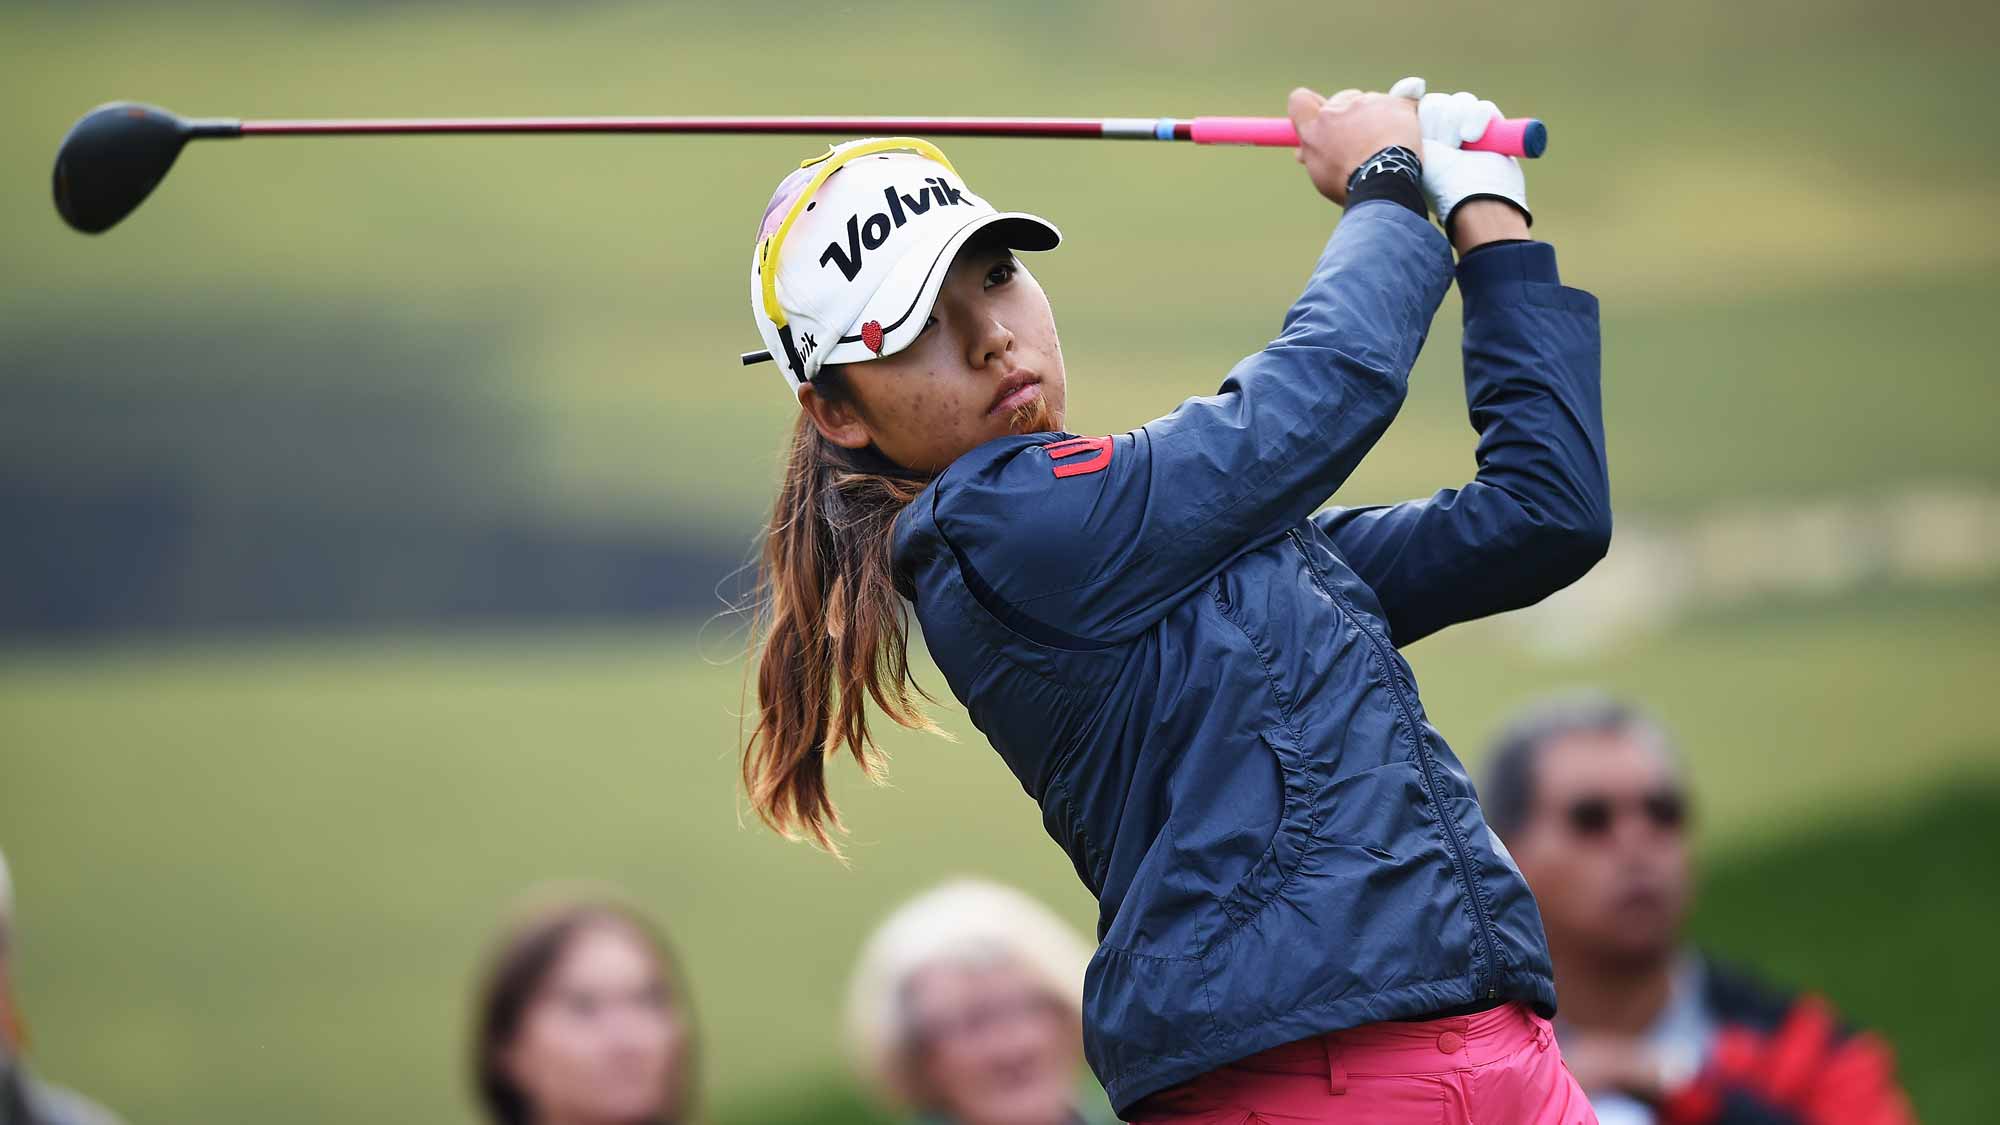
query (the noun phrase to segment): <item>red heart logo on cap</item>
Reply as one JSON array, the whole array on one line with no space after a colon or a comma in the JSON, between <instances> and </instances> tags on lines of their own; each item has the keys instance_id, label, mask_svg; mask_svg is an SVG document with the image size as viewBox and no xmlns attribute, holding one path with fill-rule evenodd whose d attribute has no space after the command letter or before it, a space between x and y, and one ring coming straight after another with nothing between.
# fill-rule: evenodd
<instances>
[{"instance_id":1,"label":"red heart logo on cap","mask_svg":"<svg viewBox=\"0 0 2000 1125\"><path fill-rule=\"evenodd\" d=\"M878 321L871 320L863 324L861 331L861 339L865 346L879 357L882 353L884 342L884 332Z\"/></svg>"}]
</instances>

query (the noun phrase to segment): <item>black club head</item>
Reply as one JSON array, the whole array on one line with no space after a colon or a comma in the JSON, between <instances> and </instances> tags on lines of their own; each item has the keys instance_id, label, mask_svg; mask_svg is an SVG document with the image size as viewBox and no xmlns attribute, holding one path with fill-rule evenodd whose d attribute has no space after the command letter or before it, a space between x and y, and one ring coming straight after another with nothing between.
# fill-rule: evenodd
<instances>
[{"instance_id":1,"label":"black club head","mask_svg":"<svg viewBox=\"0 0 2000 1125\"><path fill-rule=\"evenodd\" d=\"M136 208L162 180L195 130L193 124L162 108L119 101L96 108L77 122L67 134L57 154L53 175L54 202L63 219L77 231L94 234L109 229Z\"/></svg>"}]
</instances>

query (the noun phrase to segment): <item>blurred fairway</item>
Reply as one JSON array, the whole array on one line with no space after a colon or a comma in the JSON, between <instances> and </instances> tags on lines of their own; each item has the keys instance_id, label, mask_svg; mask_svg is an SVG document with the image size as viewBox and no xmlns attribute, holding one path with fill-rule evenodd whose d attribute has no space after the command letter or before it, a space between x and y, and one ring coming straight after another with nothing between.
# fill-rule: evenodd
<instances>
[{"instance_id":1,"label":"blurred fairway","mask_svg":"<svg viewBox=\"0 0 2000 1125\"><path fill-rule=\"evenodd\" d=\"M47 1072L85 1084L141 1121L463 1120L458 1056L469 973L492 921L523 886L547 879L609 879L661 912L697 983L714 1102L724 1121L767 1121L777 1105L812 1105L839 1089L838 1006L851 958L874 920L917 887L959 872L1019 882L1087 928L1094 908L1016 784L952 707L946 717L963 742L894 737L893 789L842 786L855 834L851 869L736 820L733 718L742 667L701 658L727 651L723 635L596 633L196 647L18 658L0 665L7 756L0 825L18 874L26 934L21 974ZM1638 694L1671 718L1691 762L1707 849L1719 859L1851 817L1889 816L1952 777L1967 791L1999 784L2000 712L1971 703L1989 692L2000 599L1978 596L1847 607L1831 613L1703 623L1590 663L1524 661L1495 627L1471 627L1411 650L1435 721L1469 755L1523 695L1584 679ZM1931 939L1945 955L1887 956L1873 935L1895 917L1830 927L1743 896L1724 911L1725 949L1751 959L1816 948L1814 984L1837 997L1905 997L1881 1009L1913 1070L1964 1096L1963 1053L1912 1016L1957 996L1975 1013L2000 996L1961 964L1978 944ZM1926 914L2000 921L1990 885L1973 856L1923 853L1873 860L1928 871ZM1836 851L1815 886L1769 889L1818 902L1885 892ZM1993 841L1989 822L1945 826Z\"/></svg>"},{"instance_id":2,"label":"blurred fairway","mask_svg":"<svg viewBox=\"0 0 2000 1125\"><path fill-rule=\"evenodd\" d=\"M903 5L51 5L0 6L0 373L0 479L185 478L232 502L445 514L539 512L745 548L769 497L790 405L767 368L744 371L748 239L771 184L815 144L805 139L288 140L199 145L124 226L93 240L62 228L48 200L49 161L70 122L100 101L133 97L199 116L539 113L1270 114L1293 84L1381 86L1411 70L1551 122L1551 156L1529 170L1537 233L1560 246L1566 278L1603 298L1608 429L1620 519L1668 519L1744 500L1884 495L1933 482L2000 488L1988 325L2000 296L2000 156L1974 132L1999 90L1992 5L1451 3L1408 7L1032 1L999 8ZM21 884L23 985L39 1066L144 1122L467 1121L458 1056L471 966L496 915L529 883L577 878L620 883L661 913L694 972L718 1120L827 1122L852 1107L833 1030L849 960L873 919L930 880L969 871L1024 885L1086 927L1094 909L1006 770L956 715L959 744L895 738L894 790L845 789L856 837L851 870L739 824L733 808L740 670L722 628L152 641L122 646L0 647L0 836ZM1967 959L2000 922L1990 875L2000 778L2000 589L1978 585L1717 612L1573 661L1527 656L1503 625L1469 626L1412 650L1433 718L1466 756L1527 693L1582 682L1631 693L1662 712L1692 760L1714 893L1700 929L1729 952L1826 989L1897 1039L1927 1122L1986 1121L1978 1016L1998 1003L1989 967ZM1068 242L1033 262L1063 325L1075 431L1129 427L1207 389L1274 330L1336 217L1284 153L1115 144L955 142L946 149L982 195L1056 220ZM1471 471L1449 297L1402 418L1340 499L1363 503L1427 493ZM235 380L259 376L308 405L354 397L421 405L432 461L389 459L373 441L291 457L318 415L219 409ZM71 428L30 412L33 386L84 384L128 408Z\"/></svg>"}]
</instances>

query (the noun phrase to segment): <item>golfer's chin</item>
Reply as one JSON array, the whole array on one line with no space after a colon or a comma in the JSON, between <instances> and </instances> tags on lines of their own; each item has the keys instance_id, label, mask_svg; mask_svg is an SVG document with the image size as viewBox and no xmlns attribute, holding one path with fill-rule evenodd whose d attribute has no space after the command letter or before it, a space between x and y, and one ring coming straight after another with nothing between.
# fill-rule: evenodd
<instances>
[{"instance_id":1,"label":"golfer's chin","mask_svg":"<svg viewBox=\"0 0 2000 1125\"><path fill-rule=\"evenodd\" d=\"M1061 427L1060 413L1051 404L1039 385L1026 388L1033 393L1007 411L1004 416L1002 435L1015 435L1055 431Z\"/></svg>"}]
</instances>

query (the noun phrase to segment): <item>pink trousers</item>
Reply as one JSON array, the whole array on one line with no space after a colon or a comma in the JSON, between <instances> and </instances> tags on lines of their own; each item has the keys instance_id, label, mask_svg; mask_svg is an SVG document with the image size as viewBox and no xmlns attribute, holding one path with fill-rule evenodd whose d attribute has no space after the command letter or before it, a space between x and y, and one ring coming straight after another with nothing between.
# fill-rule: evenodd
<instances>
[{"instance_id":1,"label":"pink trousers","mask_svg":"<svg viewBox=\"0 0 2000 1125\"><path fill-rule=\"evenodd\" d=\"M1293 1042L1238 1061L1147 1098L1134 1110L1134 1125L1303 1125L1307 1123L1360 1123L1392 1125L1597 1125L1587 1098L1564 1066L1550 1024L1524 1005L1512 1004L1476 1014L1415 1023L1383 1022Z\"/></svg>"}]
</instances>

